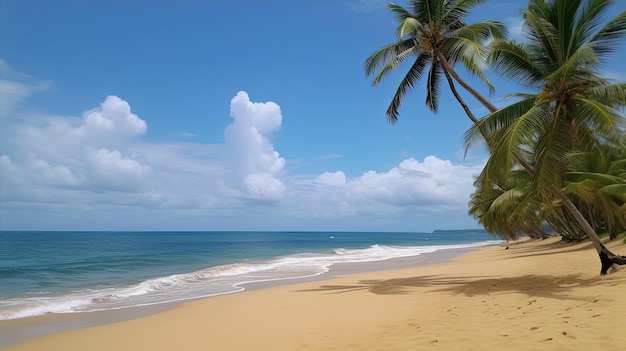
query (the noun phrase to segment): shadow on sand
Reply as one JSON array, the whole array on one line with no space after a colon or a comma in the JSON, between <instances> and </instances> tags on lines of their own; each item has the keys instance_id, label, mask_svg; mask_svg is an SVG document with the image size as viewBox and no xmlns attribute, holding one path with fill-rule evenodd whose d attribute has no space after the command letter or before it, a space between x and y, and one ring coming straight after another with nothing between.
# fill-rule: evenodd
<instances>
[{"instance_id":1,"label":"shadow on sand","mask_svg":"<svg viewBox=\"0 0 626 351\"><path fill-rule=\"evenodd\" d=\"M309 291L326 292L330 294L339 293L346 293L365 290L374 294L385 295L396 295L417 293L426 289L430 292L444 292L469 296L496 294L519 293L531 296L559 299L564 298L572 298L570 293L574 288L582 286L599 285L612 286L626 282L626 275L620 274L609 279L605 279L599 276L590 278L581 274L571 274L560 276L534 274L514 277L464 276L460 277L437 275L430 275L380 280L361 280L353 284L322 285L318 288L298 291L303 292ZM511 247L512 251L518 251L510 258L517 258L529 256L553 255L555 249L564 252L584 251L590 250L591 242L574 244L574 245L563 242L558 242L541 247L534 247L530 249L523 247Z\"/></svg>"}]
</instances>

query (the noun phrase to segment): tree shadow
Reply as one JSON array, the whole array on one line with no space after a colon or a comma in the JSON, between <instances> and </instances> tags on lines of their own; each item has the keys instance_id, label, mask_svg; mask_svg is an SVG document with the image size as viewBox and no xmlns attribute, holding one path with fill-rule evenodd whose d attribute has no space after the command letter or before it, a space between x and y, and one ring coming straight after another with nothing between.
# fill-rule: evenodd
<instances>
[{"instance_id":1,"label":"tree shadow","mask_svg":"<svg viewBox=\"0 0 626 351\"><path fill-rule=\"evenodd\" d=\"M548 243L537 246L516 246L516 244L512 244L508 246L512 253L516 253L509 258L517 258L535 256L547 256L557 254L560 252L576 252L585 251L593 249L593 243L590 241L572 243L564 241L555 241L557 242ZM532 239L535 240L542 240L540 239ZM507 260L507 257L502 258ZM558 249L558 252L554 251Z\"/></svg>"},{"instance_id":2,"label":"tree shadow","mask_svg":"<svg viewBox=\"0 0 626 351\"><path fill-rule=\"evenodd\" d=\"M331 294L346 293L365 290L378 295L398 295L418 293L418 289L427 288L432 292L447 292L453 294L462 294L468 296L515 293L521 293L529 296L559 299L567 298L572 299L570 292L574 289L581 286L604 284L608 286L616 284L618 280L622 282L626 280L626 276L622 276L615 280L606 280L599 278L584 278L579 274L572 274L560 277L536 274L517 277L504 277L500 278L476 276L464 277L448 277L431 275L381 280L361 280L355 284L348 284L322 285L318 288L313 289L299 290L299 292L325 292Z\"/></svg>"}]
</instances>

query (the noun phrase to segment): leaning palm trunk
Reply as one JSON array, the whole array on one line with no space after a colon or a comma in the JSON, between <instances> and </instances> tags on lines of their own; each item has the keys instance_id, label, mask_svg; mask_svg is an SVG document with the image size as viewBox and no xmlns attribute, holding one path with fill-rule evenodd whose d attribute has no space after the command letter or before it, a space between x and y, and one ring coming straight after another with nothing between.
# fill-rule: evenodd
<instances>
[{"instance_id":1,"label":"leaning palm trunk","mask_svg":"<svg viewBox=\"0 0 626 351\"><path fill-rule=\"evenodd\" d=\"M566 210L576 221L580 228L592 242L600 258L601 264L601 268L600 275L606 275L614 265L626 265L626 256L617 255L611 252L602 242L600 238L584 216L580 212L570 199L565 195L561 189L553 187L552 192L564 205ZM464 109L469 118L475 123L478 122L462 99L454 88L454 84L449 80L449 74L463 87L475 97L492 113L497 111L497 108L486 100L481 94L467 85L447 62L443 56L439 54L439 59L443 67L450 86L456 98ZM514 155L516 160L529 174L534 175L534 170L530 165L517 154ZM486 132L481 130L483 137L488 140Z\"/></svg>"},{"instance_id":2,"label":"leaning palm trunk","mask_svg":"<svg viewBox=\"0 0 626 351\"><path fill-rule=\"evenodd\" d=\"M409 0L411 11L392 3L387 7L393 11L399 23L397 31L398 42L379 49L365 61L365 71L368 76L380 69L373 82L374 86L411 56L415 61L400 84L386 113L388 120L393 123L397 120L401 101L421 78L429 65L426 99L426 106L436 113L438 108L438 88L441 75L444 75L453 94L474 124L471 134L479 134L485 140L491 152L490 162L495 152L501 154L495 135L499 129L511 124L511 120L497 121L498 109L462 79L452 67L457 63L462 63L468 71L486 83L493 90L480 64L486 42L492 39L499 43L507 31L500 22L486 21L468 25L462 20L472 7L483 0ZM626 86L623 93L615 89L591 92L591 100L604 93L597 101L587 102L589 86L601 87L607 84L604 80L595 78L593 68L595 58L613 50L615 40L626 34L626 13L622 13L603 27L599 29L599 17L612 0L529 0L528 10L524 14L529 33L530 43L526 48L513 43L503 44L494 62L497 69L504 70L505 76L516 79L534 89L538 88L543 92L535 97L534 105L541 107L550 106L548 99L558 104L567 104L573 111L577 105L592 106L602 109L612 101L626 101ZM524 159L524 147L531 147L530 138L524 139L517 137L523 144L506 146L507 156L531 175L536 193L552 193L552 198L560 199L565 209L591 240L599 254L602 262L602 274L606 273L612 264L626 264L626 258L615 255L607 249L589 223L563 191L551 183L546 183L545 164L560 159L553 154L564 150L558 147L547 151L544 144L531 165ZM479 121L474 116L455 88L454 81L458 83L487 108L492 113ZM536 113L533 125L536 129L531 135L541 137L546 131ZM557 124L562 129L554 131L549 125L546 129L554 135L568 135L567 125ZM491 126L483 128L484 119L495 119ZM512 170L508 159L500 170ZM520 106L515 106L515 112L508 111L508 116L521 111ZM611 115L611 110L595 114L604 116ZM526 228L523 219L518 218L520 228ZM577 79L569 84L570 75ZM583 117L581 126L588 122ZM595 56L588 60L585 54ZM547 144L555 145L548 140Z\"/></svg>"},{"instance_id":3,"label":"leaning palm trunk","mask_svg":"<svg viewBox=\"0 0 626 351\"><path fill-rule=\"evenodd\" d=\"M604 275L608 273L609 269L615 265L626 265L626 256L617 255L608 250L598 235L589 222L580 212L573 202L564 194L562 189L552 186L550 190L553 195L561 201L567 211L576 222L580 228L592 242L600 258L601 264L601 270L600 274ZM512 155L520 166L532 176L534 175L534 170L517 152ZM488 146L490 144L487 132L480 128L480 133L487 142ZM493 113L497 111L493 105L489 104L483 105ZM476 94L480 95L477 91Z\"/></svg>"},{"instance_id":4,"label":"leaning palm trunk","mask_svg":"<svg viewBox=\"0 0 626 351\"><path fill-rule=\"evenodd\" d=\"M470 119L473 123L477 123L478 119L474 116L470 109L458 92L455 86L450 73L449 71L444 69L444 74L445 76L451 91L457 100L464 110L466 114Z\"/></svg>"},{"instance_id":5,"label":"leaning palm trunk","mask_svg":"<svg viewBox=\"0 0 626 351\"><path fill-rule=\"evenodd\" d=\"M598 235L578 209L564 193L559 189L553 186L552 191L555 196L560 199L566 208L579 224L581 228L587 235L592 242L599 256L601 263L601 275L605 275L615 264L620 265L626 265L626 256L620 256L613 253L605 247Z\"/></svg>"},{"instance_id":6,"label":"leaning palm trunk","mask_svg":"<svg viewBox=\"0 0 626 351\"><path fill-rule=\"evenodd\" d=\"M519 94L525 98L519 102L497 111L479 99L492 113L479 121L468 133L466 140L468 144L479 135L490 135L486 141L492 153L481 178L487 185L507 174L501 170L510 170L516 164L530 172L535 195L544 194L543 200L558 199L568 214L592 242L601 260L601 274L606 274L614 264L626 264L626 257L615 255L607 249L589 222L558 185L564 179L563 174L566 166L562 157L573 148L596 147L604 142L615 142L623 146L623 136L619 126L623 119L616 106L623 106L626 101L626 85L610 85L599 74L596 67L604 55L614 50L616 42L626 34L626 11L620 14L601 27L601 17L607 10L611 0L529 0L528 8L524 11L525 27L528 34L528 42L523 44L497 40L494 44L493 64L506 77L514 79L532 89L537 89L541 92L537 95ZM532 169L522 156L521 150L532 154Z\"/></svg>"},{"instance_id":7,"label":"leaning palm trunk","mask_svg":"<svg viewBox=\"0 0 626 351\"><path fill-rule=\"evenodd\" d=\"M473 96L491 112L495 112L497 109L490 101L464 81L452 67L448 62L441 52L437 52L437 57L443 68L445 72L449 73L461 86ZM471 119L476 123L477 122L475 119Z\"/></svg>"}]
</instances>

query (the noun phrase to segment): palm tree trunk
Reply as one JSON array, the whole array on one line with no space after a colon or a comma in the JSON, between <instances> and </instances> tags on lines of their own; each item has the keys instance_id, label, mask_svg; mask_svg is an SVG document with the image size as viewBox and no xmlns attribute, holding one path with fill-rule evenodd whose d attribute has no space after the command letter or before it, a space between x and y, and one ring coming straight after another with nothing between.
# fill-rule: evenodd
<instances>
[{"instance_id":1,"label":"palm tree trunk","mask_svg":"<svg viewBox=\"0 0 626 351\"><path fill-rule=\"evenodd\" d=\"M439 61L442 65L445 72L449 73L461 86L471 94L480 102L493 113L493 112L497 111L497 107L494 105L477 91L474 89L463 80L447 61L441 52L437 51L436 54Z\"/></svg>"},{"instance_id":2,"label":"palm tree trunk","mask_svg":"<svg viewBox=\"0 0 626 351\"><path fill-rule=\"evenodd\" d=\"M553 186L552 191L553 193L564 205L590 239L599 255L601 262L601 270L600 274L603 275L607 274L609 269L615 264L622 265L626 264L626 256L622 256L616 255L607 249L597 234L585 218L567 196L559 189Z\"/></svg>"},{"instance_id":3,"label":"palm tree trunk","mask_svg":"<svg viewBox=\"0 0 626 351\"><path fill-rule=\"evenodd\" d=\"M453 94L466 113L468 117L472 120L473 124L478 122L478 120L473 114L469 108L456 89L456 88L452 79L448 71L444 69L444 74L448 82L450 88Z\"/></svg>"}]
</instances>

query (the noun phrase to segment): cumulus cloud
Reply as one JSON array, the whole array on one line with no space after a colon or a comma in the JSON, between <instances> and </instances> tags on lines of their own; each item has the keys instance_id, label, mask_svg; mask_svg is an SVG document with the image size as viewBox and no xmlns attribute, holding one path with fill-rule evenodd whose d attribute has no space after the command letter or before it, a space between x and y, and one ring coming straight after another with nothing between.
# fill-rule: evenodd
<instances>
[{"instance_id":1,"label":"cumulus cloud","mask_svg":"<svg viewBox=\"0 0 626 351\"><path fill-rule=\"evenodd\" d=\"M32 171L35 176L40 178L45 183L53 185L64 185L69 186L78 185L80 182L77 176L64 165L58 165L52 166L47 162L40 159L36 159L31 162L26 168Z\"/></svg>"},{"instance_id":2,"label":"cumulus cloud","mask_svg":"<svg viewBox=\"0 0 626 351\"><path fill-rule=\"evenodd\" d=\"M346 178L345 173L341 171L336 171L338 172L325 172L318 176L316 180L320 183L325 185L338 186L343 186L346 182Z\"/></svg>"},{"instance_id":3,"label":"cumulus cloud","mask_svg":"<svg viewBox=\"0 0 626 351\"><path fill-rule=\"evenodd\" d=\"M115 96L109 96L99 107L85 112L81 118L62 118L49 116L33 122L25 121L11 125L6 136L9 147L1 157L5 162L10 161L10 169L4 166L5 178L17 180L22 179L36 184L74 188L125 191L133 191L139 189L150 172L150 167L134 159L132 155L123 155L128 151L125 145L128 141L145 133L147 129L147 123L131 112L129 103Z\"/></svg>"},{"instance_id":4,"label":"cumulus cloud","mask_svg":"<svg viewBox=\"0 0 626 351\"><path fill-rule=\"evenodd\" d=\"M94 183L109 187L115 189L135 189L141 186L143 180L147 178L151 170L149 166L142 164L138 161L127 156L123 156L118 150L109 150L105 148L101 148L96 150L87 150L86 155L88 163L92 172L91 175Z\"/></svg>"},{"instance_id":5,"label":"cumulus cloud","mask_svg":"<svg viewBox=\"0 0 626 351\"><path fill-rule=\"evenodd\" d=\"M116 96L108 96L99 108L88 111L83 114L84 124L81 128L87 137L108 137L118 135L122 137L132 137L144 134L148 128L146 122L131 112L130 106L127 102Z\"/></svg>"},{"instance_id":6,"label":"cumulus cloud","mask_svg":"<svg viewBox=\"0 0 626 351\"><path fill-rule=\"evenodd\" d=\"M336 208L350 209L349 213L370 214L385 212L394 213L419 210L428 212L438 208L461 210L466 210L469 196L473 190L473 177L480 172L481 166L473 166L455 165L449 161L440 159L434 156L428 156L421 162L413 158L408 158L404 160L397 166L383 172L371 170L351 179L347 179L342 171L324 173L314 179L316 195L312 195L317 201L319 207L327 206L329 215Z\"/></svg>"},{"instance_id":7,"label":"cumulus cloud","mask_svg":"<svg viewBox=\"0 0 626 351\"><path fill-rule=\"evenodd\" d=\"M74 117L63 117L41 114L34 118L14 118L0 132L4 142L0 154L0 199L4 206L0 208L0 218L12 228L31 229L35 222L43 229L76 222L74 229L231 229L235 230L292 229L365 229L405 227L439 216L459 217L465 214L474 176L480 172L480 166L455 164L432 155L420 160L409 157L390 169L373 168L356 176L349 176L342 170L323 170L318 173L302 175L287 173L286 162L272 142L281 127L283 118L279 104L272 102L253 102L244 91L236 94L230 102L231 123L224 131L224 142L215 144L184 142L147 142L143 137L148 131L148 123L132 112L131 104L119 96L108 96L96 107ZM341 227L341 223L351 223L352 227ZM305 226L315 221L315 227ZM300 162L318 162L314 159Z\"/></svg>"},{"instance_id":8,"label":"cumulus cloud","mask_svg":"<svg viewBox=\"0 0 626 351\"><path fill-rule=\"evenodd\" d=\"M241 180L245 186L249 195L256 198L274 199L282 196L285 186L278 176L285 166L285 161L275 149L271 141L274 133L279 130L282 122L282 115L279 106L273 102L252 102L246 92L241 91L231 100L230 109L230 115L233 119L233 123L228 126L224 132L225 144L235 163L235 170L237 178Z\"/></svg>"},{"instance_id":9,"label":"cumulus cloud","mask_svg":"<svg viewBox=\"0 0 626 351\"><path fill-rule=\"evenodd\" d=\"M468 197L473 188L472 176L478 172L477 168L453 165L450 161L440 159L434 156L427 156L422 163L410 157L387 172L380 174L372 171L368 172L353 182L353 192L358 196L368 196L377 201L398 206L407 205L466 205Z\"/></svg>"}]
</instances>

